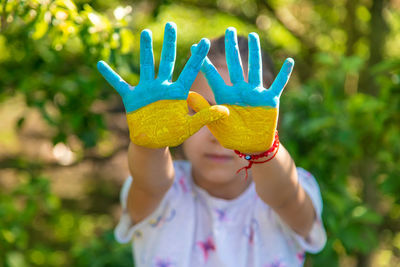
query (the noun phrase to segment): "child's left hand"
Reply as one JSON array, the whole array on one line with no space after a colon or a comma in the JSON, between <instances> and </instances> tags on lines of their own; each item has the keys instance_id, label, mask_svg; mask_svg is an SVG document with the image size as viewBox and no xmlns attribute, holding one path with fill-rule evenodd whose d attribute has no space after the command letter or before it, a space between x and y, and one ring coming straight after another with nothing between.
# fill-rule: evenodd
<instances>
[{"instance_id":1,"label":"child's left hand","mask_svg":"<svg viewBox=\"0 0 400 267\"><path fill-rule=\"evenodd\" d=\"M273 144L277 124L279 105L279 98L291 74L294 63L293 59L287 58L278 75L271 86L268 90L263 87L262 78L262 68L259 36L255 33L249 33L249 66L248 83L244 81L244 77L240 60L236 32L235 28L231 27L227 29L225 36L225 50L230 79L233 85L231 86L226 85L223 79L207 57L204 62L201 70L204 74L215 95L216 103L228 107L229 111L229 117L212 122L207 125L210 130L220 143L226 148L237 150L244 153L254 153L268 150ZM208 105L208 101L198 101L195 92L190 92L188 101L195 111L200 110Z\"/></svg>"}]
</instances>

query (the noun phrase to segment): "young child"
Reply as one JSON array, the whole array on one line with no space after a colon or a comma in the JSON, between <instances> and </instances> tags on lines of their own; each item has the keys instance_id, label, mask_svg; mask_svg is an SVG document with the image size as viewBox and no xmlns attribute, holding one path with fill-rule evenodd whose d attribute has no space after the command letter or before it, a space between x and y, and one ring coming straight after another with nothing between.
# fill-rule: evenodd
<instances>
[{"instance_id":1,"label":"young child","mask_svg":"<svg viewBox=\"0 0 400 267\"><path fill-rule=\"evenodd\" d=\"M303 266L305 251L316 253L322 249L326 241L326 235L321 220L322 202L317 182L311 174L295 165L286 149L280 144L276 128L280 95L290 76L294 62L289 58L272 84L272 68L262 63L258 35L254 33L249 34L249 46L239 43L234 28L228 28L225 37L226 64L224 60L223 38L211 42L210 59L206 57L210 44L205 38L192 47L192 55L176 82L171 82L176 50L176 25L168 22L165 28L163 47L158 75L155 79L151 34L147 29L141 33L140 68L140 83L134 88L125 82L103 62L99 62L98 67L103 76L121 94L126 109L131 141L128 152L129 167L132 176L127 179L121 191L122 216L115 230L116 239L123 244L132 241L136 266ZM187 161L173 161L168 147L182 144ZM241 55L249 65L248 73L242 74ZM200 67L205 76L197 75ZM262 76L262 64L266 69ZM263 79L268 87L264 88ZM189 115L187 103L191 109Z\"/></svg>"}]
</instances>

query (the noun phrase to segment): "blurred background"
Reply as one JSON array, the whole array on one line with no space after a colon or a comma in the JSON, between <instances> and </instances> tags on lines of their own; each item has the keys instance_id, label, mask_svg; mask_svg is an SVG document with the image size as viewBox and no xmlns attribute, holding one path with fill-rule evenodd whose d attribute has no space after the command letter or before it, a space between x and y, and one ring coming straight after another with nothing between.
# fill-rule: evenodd
<instances>
[{"instance_id":1,"label":"blurred background","mask_svg":"<svg viewBox=\"0 0 400 267\"><path fill-rule=\"evenodd\" d=\"M294 73L281 99L281 115L280 130L281 140L294 158L296 163L312 172L319 182L324 203L323 217L328 236L326 248L318 255L307 255L306 266L400 266L400 0L282 0L260 1L252 0L182 1L160 0L147 1L87 0L0 0L0 266L132 266L131 245L121 246L114 241L112 231L120 214L119 190L128 173L126 155L129 138L121 99L96 71L96 61L107 60L130 84L137 84L139 76L139 34L146 27L153 31L156 64L160 57L164 26L167 21L174 21L178 27L178 47L175 79L188 58L190 46L204 37L213 38L222 35L228 26L234 26L242 36L254 31L259 33L262 47L270 54L278 70L286 57L293 57L296 62Z\"/></svg>"}]
</instances>

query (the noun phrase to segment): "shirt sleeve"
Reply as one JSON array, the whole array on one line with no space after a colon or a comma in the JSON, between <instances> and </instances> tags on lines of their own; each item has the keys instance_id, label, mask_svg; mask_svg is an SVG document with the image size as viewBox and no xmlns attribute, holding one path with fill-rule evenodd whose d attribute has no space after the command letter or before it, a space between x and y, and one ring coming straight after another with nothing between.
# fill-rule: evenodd
<instances>
[{"instance_id":1,"label":"shirt sleeve","mask_svg":"<svg viewBox=\"0 0 400 267\"><path fill-rule=\"evenodd\" d=\"M178 185L179 181L179 177L183 176L183 168L178 164L174 163L175 171L175 176L174 183L165 195L158 207L148 216L136 224L133 223L127 209L127 202L128 194L133 180L132 176L127 178L122 187L120 194L120 202L122 209L122 213L119 222L114 230L114 235L118 243L129 243L136 235L141 236L145 232L151 229L158 224L162 223L164 220L169 218L174 211L173 207L181 194L181 186Z\"/></svg>"},{"instance_id":2,"label":"shirt sleeve","mask_svg":"<svg viewBox=\"0 0 400 267\"><path fill-rule=\"evenodd\" d=\"M163 214L166 208L167 197L165 196L157 208L148 216L136 224L133 223L127 209L127 201L128 195L132 182L132 177L128 177L125 182L122 188L120 195L120 201L122 209L122 213L119 222L114 231L115 239L116 237L117 242L122 243L127 243L132 240L135 233L139 233L142 228L151 221L156 219Z\"/></svg>"},{"instance_id":3,"label":"shirt sleeve","mask_svg":"<svg viewBox=\"0 0 400 267\"><path fill-rule=\"evenodd\" d=\"M310 232L307 238L302 237L293 231L293 237L302 248L306 251L312 253L317 253L321 251L325 245L327 239L325 230L322 221L322 214L323 204L321 195L319 187L317 182L313 175L312 175L307 171L301 168L297 168L299 182L309 196L311 200L315 210L316 214L316 218L314 222Z\"/></svg>"}]
</instances>

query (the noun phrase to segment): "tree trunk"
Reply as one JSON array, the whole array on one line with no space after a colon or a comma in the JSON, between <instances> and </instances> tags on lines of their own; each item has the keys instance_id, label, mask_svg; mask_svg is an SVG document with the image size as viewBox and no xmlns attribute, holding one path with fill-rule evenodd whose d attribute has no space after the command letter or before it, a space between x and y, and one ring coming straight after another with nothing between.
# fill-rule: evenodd
<instances>
[{"instance_id":1,"label":"tree trunk","mask_svg":"<svg viewBox=\"0 0 400 267\"><path fill-rule=\"evenodd\" d=\"M360 160L356 170L358 176L360 176L363 182L362 198L364 204L374 211L378 211L379 196L379 192L377 188L377 184L374 177L377 170L377 164L374 159L370 158L367 152L363 152L366 154L366 157ZM368 254L358 253L356 254L357 260L357 267L372 267L372 252ZM375 231L378 231L378 226L372 224L368 226ZM373 246L374 244L370 244Z\"/></svg>"},{"instance_id":2,"label":"tree trunk","mask_svg":"<svg viewBox=\"0 0 400 267\"><path fill-rule=\"evenodd\" d=\"M387 0L373 0L372 4L369 9L371 15L371 19L369 25L370 31L368 37L368 41L370 56L366 65L361 73L360 85L359 87L361 92L373 95L379 95L379 88L375 82L372 74L371 73L371 69L375 64L379 63L383 60L384 52L384 46L389 29L383 15L383 11L388 2ZM364 183L363 194L363 202L370 208L375 211L377 211L377 206L379 199L379 194L374 177L376 163L372 162L366 158L362 165L364 165L359 167L359 173ZM366 255L359 253L357 256L357 267L365 267L372 266L371 257L372 253ZM378 230L378 226L370 226L372 227Z\"/></svg>"},{"instance_id":3,"label":"tree trunk","mask_svg":"<svg viewBox=\"0 0 400 267\"><path fill-rule=\"evenodd\" d=\"M386 0L374 0L369 10L371 14L370 27L370 32L368 38L368 40L370 55L369 59L361 75L360 84L360 91L368 94L377 95L379 91L379 89L373 78L370 71L372 66L379 63L383 60L383 56L384 48L386 37L389 31L388 26L383 16L383 11L388 1Z\"/></svg>"},{"instance_id":4,"label":"tree trunk","mask_svg":"<svg viewBox=\"0 0 400 267\"><path fill-rule=\"evenodd\" d=\"M347 10L346 17L344 23L344 28L346 29L347 33L346 54L346 56L350 56L354 54L354 46L360 36L360 32L358 30L356 26L356 8L359 1L357 0L347 0L346 5L346 12Z\"/></svg>"}]
</instances>

